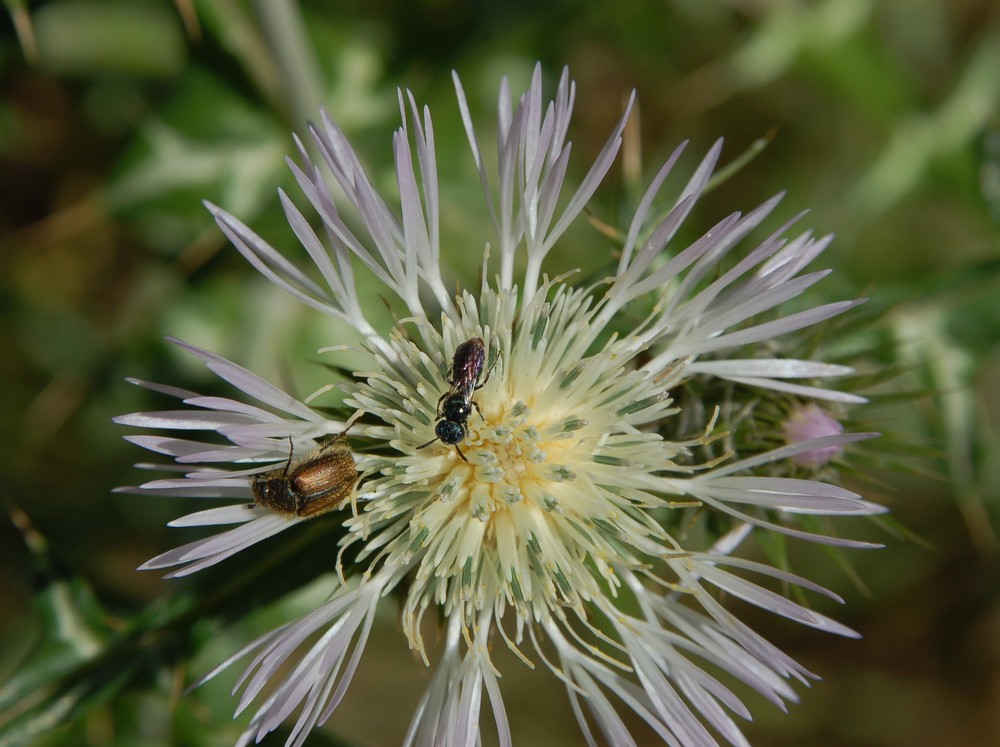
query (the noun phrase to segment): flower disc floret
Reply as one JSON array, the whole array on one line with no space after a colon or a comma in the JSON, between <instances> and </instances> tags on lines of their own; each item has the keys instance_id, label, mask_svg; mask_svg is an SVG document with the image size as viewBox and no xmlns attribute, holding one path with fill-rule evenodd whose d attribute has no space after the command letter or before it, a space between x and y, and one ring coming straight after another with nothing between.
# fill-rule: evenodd
<instances>
[{"instance_id":1,"label":"flower disc floret","mask_svg":"<svg viewBox=\"0 0 1000 747\"><path fill-rule=\"evenodd\" d=\"M347 523L357 541L379 545L386 566L417 567L403 614L411 644L423 650L419 621L431 605L443 605L445 615L459 614L470 625L484 608L500 616L508 604L515 609L519 622L572 606L585 615L584 604L619 586L613 567L640 565L646 553L658 551L666 533L648 514L649 508L670 506L669 501L648 492L647 468L667 468L680 449L641 428L668 416L672 406L664 383L628 364L632 356L613 340L591 353L599 332L588 325L593 313L590 295L562 284L547 283L516 319L517 291L486 290L478 305L470 295L460 299L460 318L444 318L443 334L421 329L436 357L432 364L414 345L400 341L395 365L383 360L386 372L354 391L350 405L377 414L394 428L394 443L412 454L398 459L395 468L369 484L380 497L368 503L362 516ZM436 392L446 391L449 354L461 341L477 336L489 340L495 363L486 382L473 394L477 406L469 419L463 449L468 462L443 444L418 452L437 413ZM394 403L386 403L386 391L396 394Z\"/></svg>"}]
</instances>

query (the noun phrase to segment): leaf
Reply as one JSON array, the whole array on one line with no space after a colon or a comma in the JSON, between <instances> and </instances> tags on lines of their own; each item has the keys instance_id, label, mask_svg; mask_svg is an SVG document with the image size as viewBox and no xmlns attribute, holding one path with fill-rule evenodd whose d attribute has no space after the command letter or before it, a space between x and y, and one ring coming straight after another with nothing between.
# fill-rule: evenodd
<instances>
[{"instance_id":1,"label":"leaf","mask_svg":"<svg viewBox=\"0 0 1000 747\"><path fill-rule=\"evenodd\" d=\"M0 687L0 710L9 708L13 703L60 677L99 652L105 645L109 632L103 623L105 614L88 586L82 579L69 576L51 555L46 541L30 524L26 516L15 508L11 517L20 530L31 553L36 592L33 600L39 616L40 638L36 647L29 652L12 677Z\"/></svg>"}]
</instances>

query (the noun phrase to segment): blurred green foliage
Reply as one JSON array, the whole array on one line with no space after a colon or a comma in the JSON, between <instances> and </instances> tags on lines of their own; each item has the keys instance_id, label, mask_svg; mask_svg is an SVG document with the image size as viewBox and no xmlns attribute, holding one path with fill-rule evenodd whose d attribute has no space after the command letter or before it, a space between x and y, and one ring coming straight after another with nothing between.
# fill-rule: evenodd
<instances>
[{"instance_id":1,"label":"blurred green foliage","mask_svg":"<svg viewBox=\"0 0 1000 747\"><path fill-rule=\"evenodd\" d=\"M396 85L408 86L433 111L442 179L443 230L455 277L474 278L478 265L466 250L483 242L471 168L448 73L460 71L478 122L490 123L498 78L507 73L517 90L540 59L552 80L566 63L577 81L576 166L597 152L632 86L639 94L638 135L593 206L595 216L612 227L623 221L647 170L682 138L699 154L721 134L731 160L765 135L771 143L753 163L710 193L695 213L703 224L788 188L783 215L811 206L810 224L840 234L827 259L838 268L819 292L873 297L852 356L899 374L877 387L879 406L855 411L863 425L888 434L876 451L899 459L863 462L857 476L871 499L889 504L905 531L887 550L849 558L862 585L839 616L866 636L862 642L831 640L760 617L753 623L823 677L788 717L758 703L750 740L766 745L994 745L1000 742L1000 585L996 542L1000 501L1000 278L1000 17L990 0L818 0L469 2L169 0L5 0L9 18L0 38L0 168L4 185L0 225L0 425L4 504L12 520L0 524L0 641L0 745L222 745L239 733L224 682L180 698L181 689L242 644L323 592L311 586L273 606L286 586L271 581L253 598L224 567L206 581L167 583L132 570L145 559L180 542L181 531L164 528L180 504L109 492L142 479L128 464L144 458L109 421L117 413L161 407L155 396L123 383L129 375L213 393L225 391L208 373L160 339L169 333L213 349L303 396L326 381L313 351L351 336L273 289L227 247L200 200L221 204L277 245L295 251L274 190L293 188L282 158L324 105L353 140L382 188L394 190L390 133L397 124ZM338 744L334 732L364 744L397 744L428 674L411 658L387 613L344 708L314 744ZM539 693L533 674L512 663L503 670L518 744L577 744L559 687ZM796 570L842 590L844 570L819 553L795 555ZM557 247L553 263L592 269L607 259ZM248 560L266 578L278 547L269 545ZM322 571L287 550L305 580ZM80 662L102 676L78 679ZM219 587L211 605L199 590ZM35 701L20 698L43 684Z\"/></svg>"}]
</instances>

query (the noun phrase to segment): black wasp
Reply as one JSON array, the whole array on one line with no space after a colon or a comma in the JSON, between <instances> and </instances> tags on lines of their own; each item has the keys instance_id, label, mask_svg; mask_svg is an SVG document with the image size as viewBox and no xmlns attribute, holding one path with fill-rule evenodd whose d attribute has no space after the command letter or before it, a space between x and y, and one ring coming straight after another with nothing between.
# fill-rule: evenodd
<instances>
[{"instance_id":1,"label":"black wasp","mask_svg":"<svg viewBox=\"0 0 1000 747\"><path fill-rule=\"evenodd\" d=\"M480 384L479 380L486 363L487 353L486 346L482 338L476 337L459 344L455 351L449 381L450 389L442 395L438 402L437 415L438 421L435 427L436 438L416 448L422 449L439 440L447 445L454 445L458 454L464 461L468 461L458 446L466 437L466 424L473 408L482 414L477 403L472 400L473 393L484 385L489 378L492 368L486 373L486 377Z\"/></svg>"}]
</instances>

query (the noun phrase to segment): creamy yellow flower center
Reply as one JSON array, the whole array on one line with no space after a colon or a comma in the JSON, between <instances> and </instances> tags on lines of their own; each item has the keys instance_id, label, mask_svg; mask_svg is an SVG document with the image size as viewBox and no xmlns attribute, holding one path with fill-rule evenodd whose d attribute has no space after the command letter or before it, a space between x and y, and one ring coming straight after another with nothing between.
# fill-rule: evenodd
<instances>
[{"instance_id":1,"label":"creamy yellow flower center","mask_svg":"<svg viewBox=\"0 0 1000 747\"><path fill-rule=\"evenodd\" d=\"M501 409L484 413L485 419L475 415L470 421L467 438L461 446L470 464L454 462L452 477L460 477L453 496L460 500L466 500L469 513L481 521L488 521L492 514L503 511L526 500L545 511L563 511L555 492L557 484L575 479L576 473L562 462L572 458L571 449L574 442L565 438L553 437L552 433L565 434L564 423L556 427L538 423L524 402L519 401Z\"/></svg>"}]
</instances>

